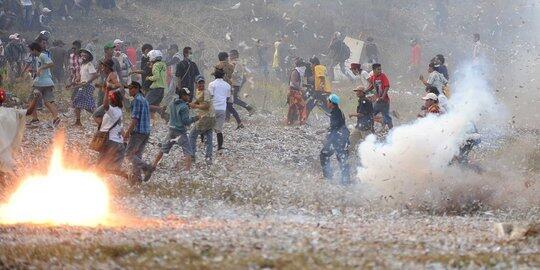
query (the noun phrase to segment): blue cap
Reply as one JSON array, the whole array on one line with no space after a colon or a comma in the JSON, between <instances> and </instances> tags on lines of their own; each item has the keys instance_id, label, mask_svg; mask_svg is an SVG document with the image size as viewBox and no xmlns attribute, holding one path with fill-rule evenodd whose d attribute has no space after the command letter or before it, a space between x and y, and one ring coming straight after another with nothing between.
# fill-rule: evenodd
<instances>
[{"instance_id":1,"label":"blue cap","mask_svg":"<svg viewBox=\"0 0 540 270\"><path fill-rule=\"evenodd\" d=\"M201 75L197 75L195 79L195 82L198 83L202 81L205 81L204 77Z\"/></svg>"},{"instance_id":2,"label":"blue cap","mask_svg":"<svg viewBox=\"0 0 540 270\"><path fill-rule=\"evenodd\" d=\"M328 98L328 101L336 105L339 105L340 101L340 97L335 94L331 94Z\"/></svg>"}]
</instances>

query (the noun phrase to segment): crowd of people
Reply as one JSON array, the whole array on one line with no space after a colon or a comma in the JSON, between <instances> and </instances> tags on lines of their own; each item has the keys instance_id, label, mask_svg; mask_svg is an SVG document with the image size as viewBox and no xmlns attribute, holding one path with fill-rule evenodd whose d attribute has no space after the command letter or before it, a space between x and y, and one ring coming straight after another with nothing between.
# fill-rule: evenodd
<instances>
[{"instance_id":1,"label":"crowd of people","mask_svg":"<svg viewBox=\"0 0 540 270\"><path fill-rule=\"evenodd\" d=\"M54 20L74 20L74 17L83 16L87 15L94 1L90 0L62 0L58 1L46 0L2 0L0 3L0 28L9 31L16 29L21 29L26 31L35 30L41 30L54 31L50 23ZM117 7L118 5L116 0L97 0L96 3L100 8L107 9L111 9Z\"/></svg>"},{"instance_id":2,"label":"crowd of people","mask_svg":"<svg viewBox=\"0 0 540 270\"><path fill-rule=\"evenodd\" d=\"M28 73L33 79L33 93L30 125L40 123L35 105L43 104L52 116L51 126L56 127L61 123L54 92L56 85L71 91L71 104L74 110L73 126L83 126L81 114L86 110L97 125L97 131L92 140L91 149L98 151L99 155L96 165L99 170L124 177L134 184L150 180L164 154L168 154L174 145L179 145L184 153L183 169L189 171L195 158L199 138L204 144L206 165L211 165L213 161L214 145L214 133L217 140L217 153L221 155L224 148L224 123L233 115L238 129L245 128L236 107L245 109L250 115L255 112L255 108L242 100L239 94L246 81L247 72L238 50L234 49L217 54L216 64L211 68L212 80L205 78L194 60L192 47L184 47L181 53L177 44L158 44L156 48L148 42L137 49L135 41L129 43L118 39L104 44L101 59L97 59L97 37L92 38L83 48L83 41L72 41L70 50L64 49L64 42L55 39L49 47L52 34L45 29L28 46L18 33L10 35L8 45L2 50L6 57L9 77L16 77ZM350 65L350 75L343 64L346 58L337 52L329 64L325 65L315 56L306 61L299 57L293 58L293 67L285 67L281 57L284 38L276 42L273 67L278 78L282 72L288 72L288 87L286 125L305 124L316 105L330 117L330 126L320 156L324 179L333 179L330 157L335 154L341 169L341 185L350 184L349 159L348 153L370 134L378 133L375 128L377 122L383 130L390 130L394 126L390 108L390 81L378 60L378 50L372 46L368 55L370 71L364 70L366 64L354 63ZM419 117L443 114L448 110L449 86L449 74L443 55L437 55L429 62L427 79L421 75L419 79L426 91L425 102ZM333 71L336 64L356 85L353 90L358 98L357 110L347 116L357 119L354 130L350 132L346 124L346 117L340 107L341 99L332 89ZM160 144L160 151L151 163L146 161L143 156L153 129L160 122L159 117L166 121L169 131ZM330 51L345 51L345 55L351 55L340 33L336 33L329 46ZM480 52L479 35L474 34L474 59ZM131 162L131 172L123 171L122 165L125 158ZM267 63L261 54L259 58L262 75L267 75L263 63ZM413 40L413 58L418 62L418 53ZM6 93L2 88L0 92L0 102L4 102ZM129 116L128 126L124 126L124 115ZM366 46L370 47L371 38Z\"/></svg>"}]
</instances>

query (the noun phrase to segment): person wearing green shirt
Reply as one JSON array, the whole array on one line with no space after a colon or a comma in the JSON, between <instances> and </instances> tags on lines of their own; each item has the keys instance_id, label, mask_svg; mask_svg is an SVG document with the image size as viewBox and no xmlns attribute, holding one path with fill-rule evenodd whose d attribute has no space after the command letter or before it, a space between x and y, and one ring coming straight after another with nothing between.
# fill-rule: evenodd
<instances>
[{"instance_id":1,"label":"person wearing green shirt","mask_svg":"<svg viewBox=\"0 0 540 270\"><path fill-rule=\"evenodd\" d=\"M162 112L160 105L163 99L166 85L166 71L167 67L165 62L162 59L162 55L161 51L157 50L151 50L148 54L150 62L152 68L152 72L151 76L147 77L147 80L151 82L150 89L146 94L146 98L150 105L151 117L154 118L154 112Z\"/></svg>"}]
</instances>

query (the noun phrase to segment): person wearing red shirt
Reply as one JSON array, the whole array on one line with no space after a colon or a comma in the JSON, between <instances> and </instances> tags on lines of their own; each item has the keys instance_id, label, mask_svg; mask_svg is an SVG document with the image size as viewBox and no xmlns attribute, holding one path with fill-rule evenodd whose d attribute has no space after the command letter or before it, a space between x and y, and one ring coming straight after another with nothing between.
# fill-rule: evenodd
<instances>
[{"instance_id":1,"label":"person wearing red shirt","mask_svg":"<svg viewBox=\"0 0 540 270\"><path fill-rule=\"evenodd\" d=\"M128 58L133 65L136 65L137 61L137 53L136 49L133 45L133 43L129 43L128 42L127 47L125 52Z\"/></svg>"},{"instance_id":2,"label":"person wearing red shirt","mask_svg":"<svg viewBox=\"0 0 540 270\"><path fill-rule=\"evenodd\" d=\"M411 69L414 71L418 71L419 67L420 67L421 57L421 47L416 38L413 38L411 42L411 63L410 61Z\"/></svg>"},{"instance_id":3,"label":"person wearing red shirt","mask_svg":"<svg viewBox=\"0 0 540 270\"><path fill-rule=\"evenodd\" d=\"M381 64L377 63L372 65L373 74L368 81L370 85L367 89L367 91L375 90L375 101L373 113L374 116L380 113L383 115L384 120L384 124L388 126L389 129L393 128L392 118L389 113L390 109L390 100L388 95L388 91L390 87L389 81L386 75L382 71Z\"/></svg>"}]
</instances>

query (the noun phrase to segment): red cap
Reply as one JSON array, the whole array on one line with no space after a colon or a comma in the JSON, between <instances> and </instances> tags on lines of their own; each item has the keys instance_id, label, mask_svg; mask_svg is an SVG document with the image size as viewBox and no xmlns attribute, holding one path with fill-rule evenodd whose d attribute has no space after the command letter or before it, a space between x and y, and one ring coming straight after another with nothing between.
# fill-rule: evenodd
<instances>
[{"instance_id":1,"label":"red cap","mask_svg":"<svg viewBox=\"0 0 540 270\"><path fill-rule=\"evenodd\" d=\"M6 93L4 89L0 88L0 104L2 104L6 99Z\"/></svg>"},{"instance_id":2,"label":"red cap","mask_svg":"<svg viewBox=\"0 0 540 270\"><path fill-rule=\"evenodd\" d=\"M361 69L361 65L358 63L352 63L350 64L350 68L351 70L355 69L359 70Z\"/></svg>"}]
</instances>

